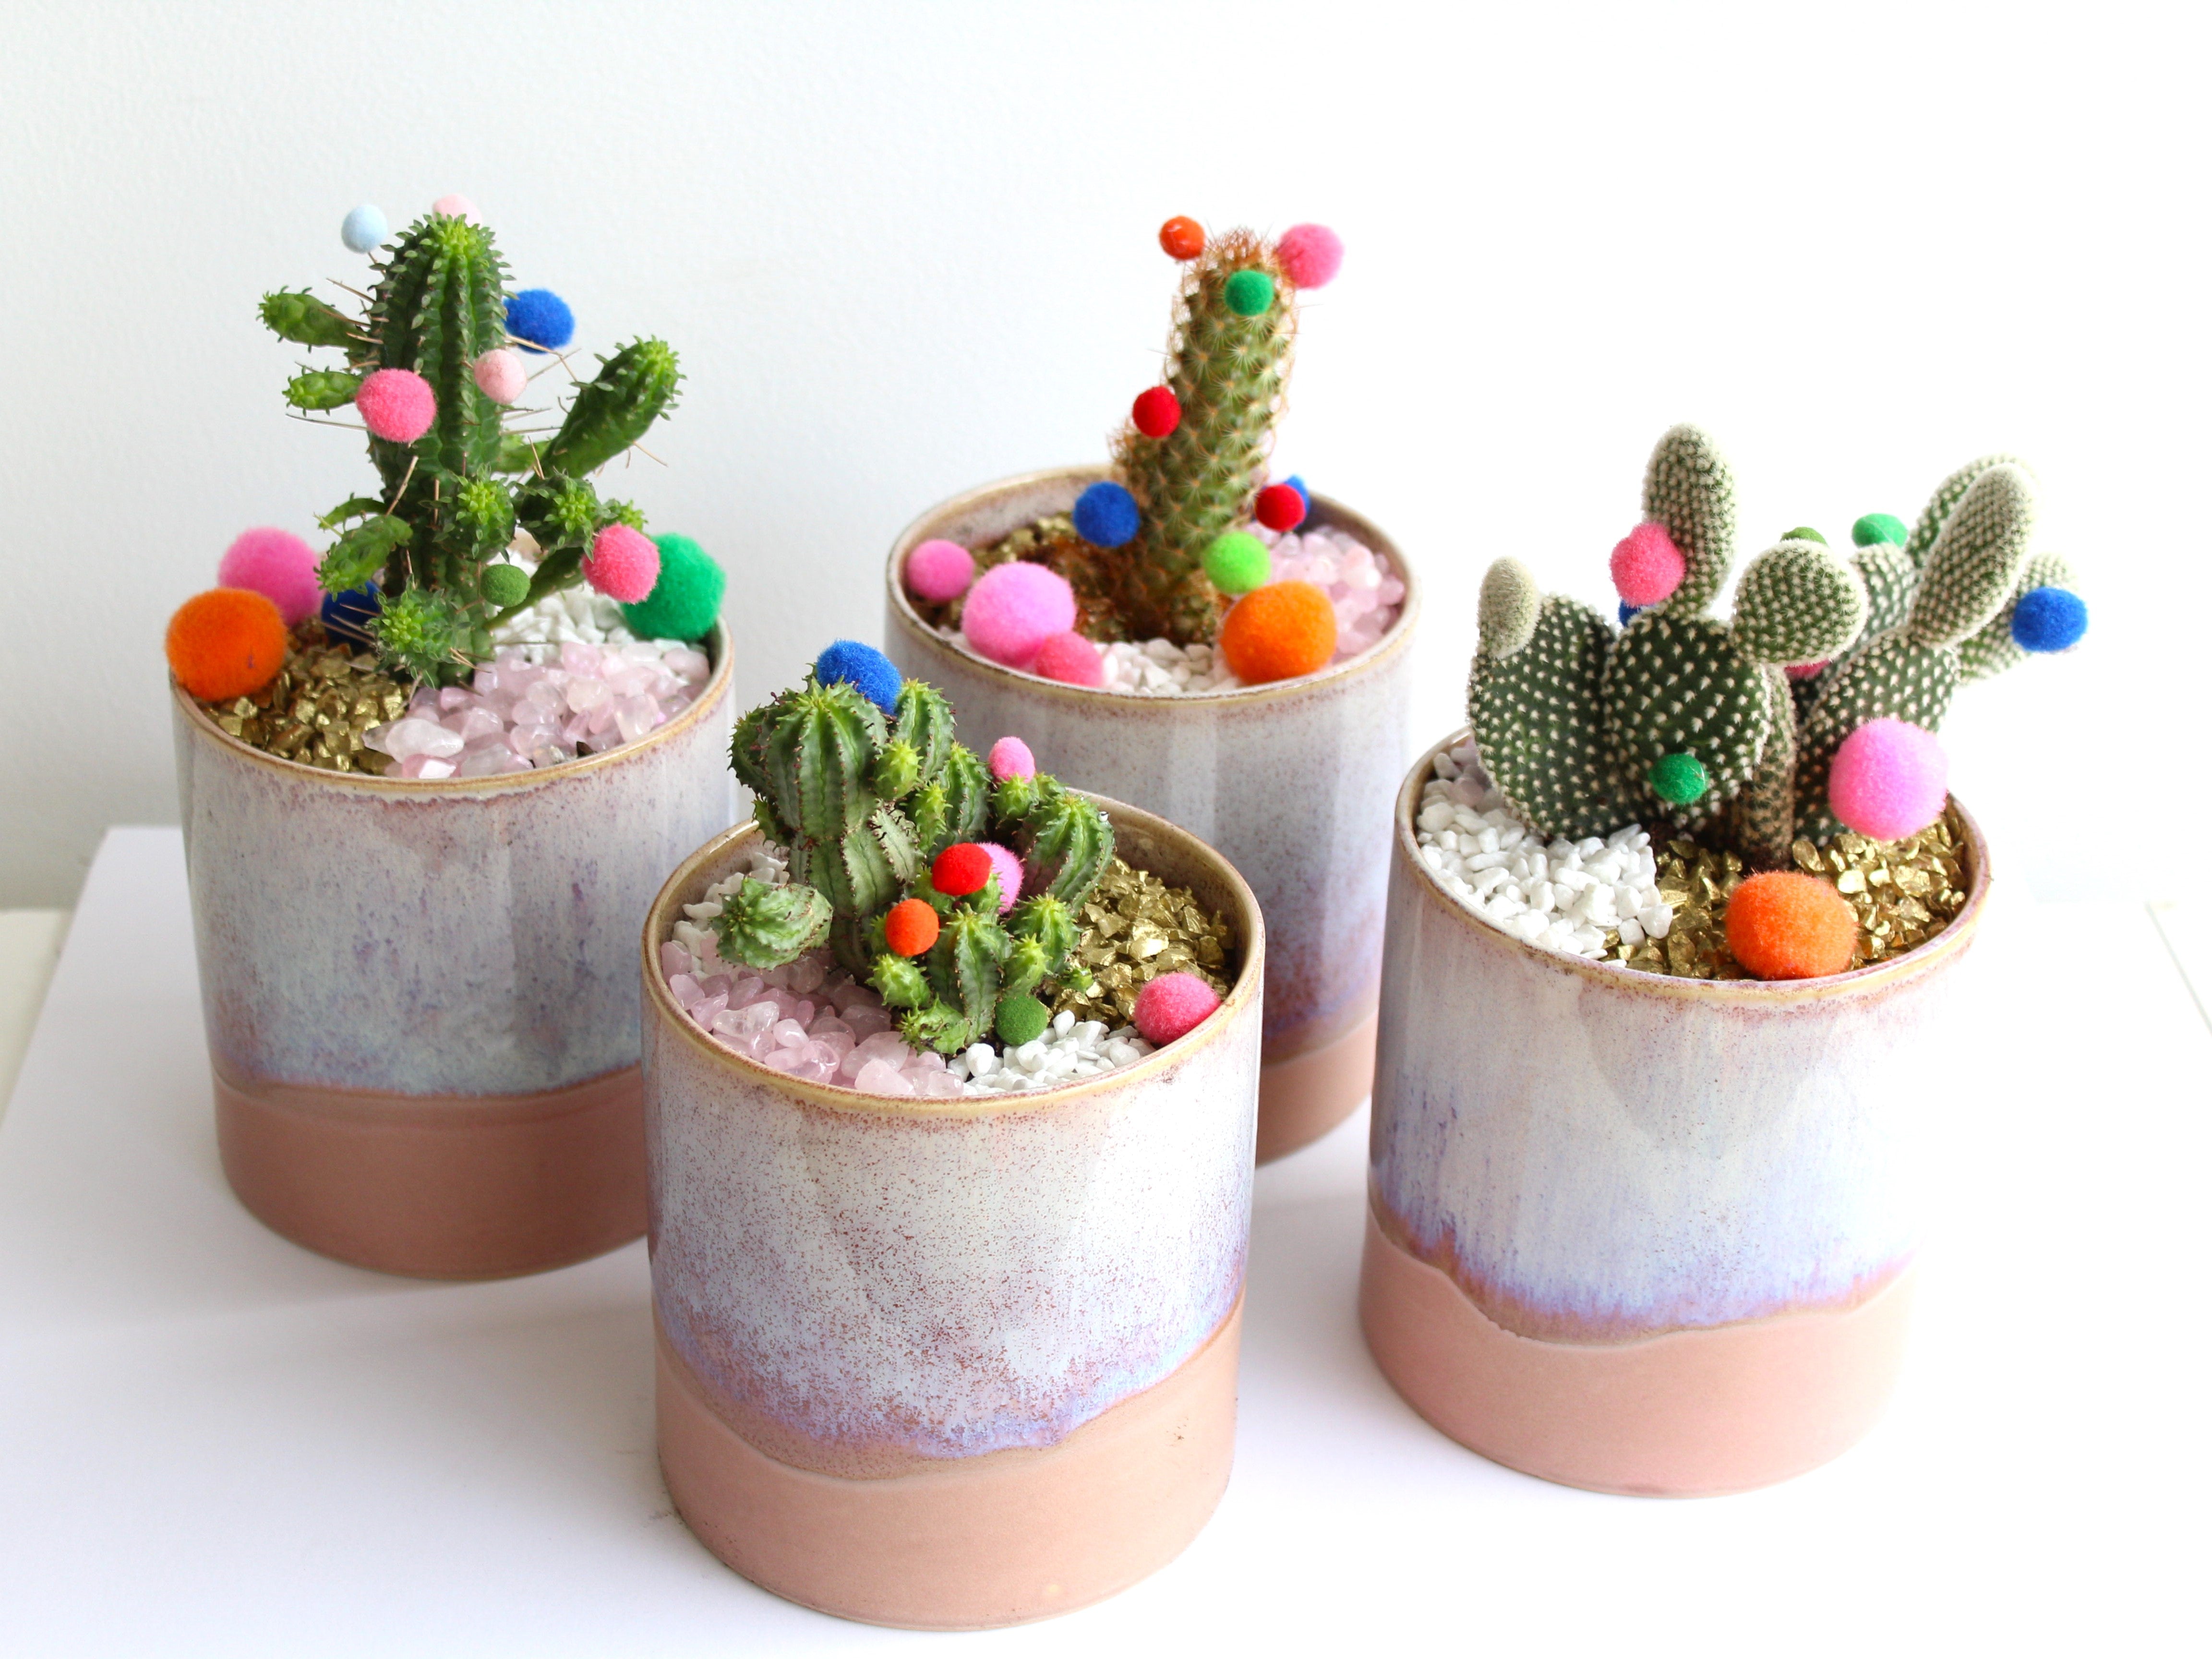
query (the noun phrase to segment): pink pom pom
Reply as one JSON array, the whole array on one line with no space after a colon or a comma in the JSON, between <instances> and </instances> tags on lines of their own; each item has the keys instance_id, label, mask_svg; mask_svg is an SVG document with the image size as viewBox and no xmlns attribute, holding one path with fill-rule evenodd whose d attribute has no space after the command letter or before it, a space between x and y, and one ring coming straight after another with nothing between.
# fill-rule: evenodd
<instances>
[{"instance_id":1,"label":"pink pom pom","mask_svg":"<svg viewBox=\"0 0 2212 1659\"><path fill-rule=\"evenodd\" d=\"M472 364L472 374L478 389L494 403L502 405L512 404L527 387L528 373L518 352L506 348L496 348L483 353Z\"/></svg>"},{"instance_id":2,"label":"pink pom pom","mask_svg":"<svg viewBox=\"0 0 2212 1659\"><path fill-rule=\"evenodd\" d=\"M1077 632L1070 631L1051 636L1040 647L1030 672L1056 682L1094 689L1103 687L1105 678L1103 659L1096 644Z\"/></svg>"},{"instance_id":3,"label":"pink pom pom","mask_svg":"<svg viewBox=\"0 0 2212 1659\"><path fill-rule=\"evenodd\" d=\"M1340 269L1344 252L1342 241L1334 231L1320 224L1303 223L1291 227L1276 241L1276 261L1294 288L1304 289L1317 289L1330 282Z\"/></svg>"},{"instance_id":4,"label":"pink pom pom","mask_svg":"<svg viewBox=\"0 0 2212 1659\"><path fill-rule=\"evenodd\" d=\"M988 763L990 775L995 781L1016 777L1026 779L1036 776L1036 766L1032 751L1021 738L1009 735L997 740L988 752Z\"/></svg>"},{"instance_id":5,"label":"pink pom pom","mask_svg":"<svg viewBox=\"0 0 2212 1659\"><path fill-rule=\"evenodd\" d=\"M1046 640L1071 629L1077 612L1072 588L1065 579L1040 564L1013 560L987 570L969 591L962 616L962 630L970 647L985 659L1016 668L1029 669Z\"/></svg>"},{"instance_id":6,"label":"pink pom pom","mask_svg":"<svg viewBox=\"0 0 2212 1659\"><path fill-rule=\"evenodd\" d=\"M372 434L390 441L410 444L427 432L435 417L436 402L433 389L422 376L406 368L385 368L368 374L356 391L354 404Z\"/></svg>"},{"instance_id":7,"label":"pink pom pom","mask_svg":"<svg viewBox=\"0 0 2212 1659\"><path fill-rule=\"evenodd\" d=\"M917 598L933 604L945 604L966 592L975 579L975 560L970 551L960 544L943 539L928 539L909 551L904 567L905 582L909 591Z\"/></svg>"},{"instance_id":8,"label":"pink pom pom","mask_svg":"<svg viewBox=\"0 0 2212 1659\"><path fill-rule=\"evenodd\" d=\"M432 204L432 212L443 216L477 222L479 218L478 210L471 199L459 193L450 193L439 198Z\"/></svg>"},{"instance_id":9,"label":"pink pom pom","mask_svg":"<svg viewBox=\"0 0 2212 1659\"><path fill-rule=\"evenodd\" d=\"M1188 973L1171 972L1154 977L1139 990L1132 1018L1140 1035L1158 1047L1172 1042L1193 1030L1220 1006L1221 1000L1204 981Z\"/></svg>"},{"instance_id":10,"label":"pink pom pom","mask_svg":"<svg viewBox=\"0 0 2212 1659\"><path fill-rule=\"evenodd\" d=\"M1613 550L1610 563L1611 574L1620 597L1630 605L1642 608L1662 603L1679 587L1686 571L1686 562L1662 525L1650 520L1639 525Z\"/></svg>"},{"instance_id":11,"label":"pink pom pom","mask_svg":"<svg viewBox=\"0 0 2212 1659\"><path fill-rule=\"evenodd\" d=\"M1850 829L1876 841L1894 841L1926 829L1940 817L1947 798L1948 760L1936 738L1923 728L1893 717L1873 720L1851 732L1837 750L1831 765L1829 802L1833 813Z\"/></svg>"},{"instance_id":12,"label":"pink pom pom","mask_svg":"<svg viewBox=\"0 0 2212 1659\"><path fill-rule=\"evenodd\" d=\"M1000 884L999 914L1003 915L1010 911L1018 898L1022 889L1024 871L1020 859L1009 849L999 844L987 842L978 844L988 858Z\"/></svg>"},{"instance_id":13,"label":"pink pom pom","mask_svg":"<svg viewBox=\"0 0 2212 1659\"><path fill-rule=\"evenodd\" d=\"M287 628L319 610L324 596L315 574L319 556L307 543L289 532L276 528L254 528L243 532L229 545L218 567L218 585L222 587L250 590L268 598L276 606Z\"/></svg>"},{"instance_id":14,"label":"pink pom pom","mask_svg":"<svg viewBox=\"0 0 2212 1659\"><path fill-rule=\"evenodd\" d=\"M599 531L581 566L583 574L593 589L622 604L640 604L651 594L659 574L660 554L653 540L626 524L614 523Z\"/></svg>"},{"instance_id":15,"label":"pink pom pom","mask_svg":"<svg viewBox=\"0 0 2212 1659\"><path fill-rule=\"evenodd\" d=\"M1815 677L1827 666L1827 661L1824 659L1814 663L1787 665L1784 670L1786 677L1792 681L1806 681Z\"/></svg>"}]
</instances>

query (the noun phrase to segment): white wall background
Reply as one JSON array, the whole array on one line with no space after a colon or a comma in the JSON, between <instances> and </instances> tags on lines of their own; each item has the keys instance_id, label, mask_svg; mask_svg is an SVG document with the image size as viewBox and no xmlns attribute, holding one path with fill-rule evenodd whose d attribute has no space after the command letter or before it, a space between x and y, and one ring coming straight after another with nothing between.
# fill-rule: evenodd
<instances>
[{"instance_id":1,"label":"white wall background","mask_svg":"<svg viewBox=\"0 0 2212 1659\"><path fill-rule=\"evenodd\" d=\"M1675 419L1707 424L1737 463L1747 547L1803 521L1841 541L1862 511L1912 515L1943 472L1985 449L2014 449L2039 468L2047 534L2083 571L2094 621L2084 649L1969 692L1947 729L1957 788L1992 825L2004 864L2044 893L2195 893L2202 878L2127 862L2140 834L2203 821L2208 132L2202 9L1883 7L1655 8L665 4L14 4L0 14L0 904L67 903L103 825L174 818L161 629L242 526L311 522L368 476L356 440L286 422L278 392L297 356L255 320L264 289L363 273L336 234L347 209L373 200L399 225L449 190L479 203L520 280L568 296L587 347L652 331L676 343L689 376L680 408L622 490L721 556L745 695L788 683L830 636L879 637L881 556L909 517L957 489L1029 467L1091 458L1158 363L1175 275L1152 234L1170 213L1273 228L1322 219L1348 243L1344 275L1308 306L1281 462L1389 526L1430 581L1418 726L1425 738L1455 725L1481 567L1514 551L1550 584L1606 602L1605 554L1633 520L1648 447Z\"/></svg>"}]
</instances>

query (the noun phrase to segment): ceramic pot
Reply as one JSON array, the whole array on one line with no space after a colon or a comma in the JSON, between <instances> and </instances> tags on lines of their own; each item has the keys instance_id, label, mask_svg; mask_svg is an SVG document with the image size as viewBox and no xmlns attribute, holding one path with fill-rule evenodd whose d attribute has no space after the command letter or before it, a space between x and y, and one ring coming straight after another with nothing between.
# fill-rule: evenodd
<instances>
[{"instance_id":1,"label":"ceramic pot","mask_svg":"<svg viewBox=\"0 0 2212 1659\"><path fill-rule=\"evenodd\" d=\"M1741 1490L1784 1480L1837 1456L1869 1431L1887 1403L1903 1351L1920 1215L1917 1139L1974 1046L1952 1013L1959 973L1989 893L1987 848L1965 811L1969 897L1950 927L1909 955L1832 978L1800 982L1704 981L1627 970L1539 950L1474 916L1440 884L1419 858L1413 820L1436 750L1417 764L1398 797L1360 1308L1370 1350L1401 1395L1441 1431L1498 1462L1568 1485L1618 1492L1686 1496Z\"/></svg>"},{"instance_id":2,"label":"ceramic pot","mask_svg":"<svg viewBox=\"0 0 2212 1659\"><path fill-rule=\"evenodd\" d=\"M980 659L938 634L914 611L900 577L907 551L927 538L983 546L1046 514L1067 512L1082 489L1106 474L1095 466L1037 472L985 486L936 506L899 536L887 565L885 651L904 674L933 683L950 699L963 740L981 749L1007 732L1021 735L1054 776L1157 812L1220 851L1250 882L1268 921L1269 945L1257 1155L1262 1163L1302 1146L1343 1121L1368 1093L1372 1075L1389 845L1388 800L1405 763L1418 585L1401 550L1371 522L1322 495L1312 496L1311 523L1346 530L1389 559L1407 589L1397 624L1366 654L1297 682L1194 696L1146 697L1068 686Z\"/></svg>"},{"instance_id":3,"label":"ceramic pot","mask_svg":"<svg viewBox=\"0 0 2212 1659\"><path fill-rule=\"evenodd\" d=\"M422 1277L477 1279L537 1272L602 1253L643 1232L647 1211L634 930L671 862L730 822L733 795L726 758L734 702L727 637L717 628L713 678L696 702L640 742L542 772L423 781L333 773L258 751L223 732L188 696L172 685L180 803L222 1161L231 1188L249 1212L292 1242L358 1266Z\"/></svg>"},{"instance_id":4,"label":"ceramic pot","mask_svg":"<svg viewBox=\"0 0 2212 1659\"><path fill-rule=\"evenodd\" d=\"M653 907L645 935L646 1081L659 1459L678 1512L715 1556L775 1594L849 1619L918 1628L977 1628L1036 1620L1098 1601L1150 1574L1181 1552L1212 1514L1228 1478L1251 1193L1264 945L1257 904L1225 860L1159 818L1103 799L1123 854L1229 916L1244 958L1223 1012L1194 1034L1117 1073L1015 1097L890 1100L792 1079L725 1048L699 1031L666 988L656 959L678 910L730 871L757 830L750 824L708 845L675 872Z\"/></svg>"}]
</instances>

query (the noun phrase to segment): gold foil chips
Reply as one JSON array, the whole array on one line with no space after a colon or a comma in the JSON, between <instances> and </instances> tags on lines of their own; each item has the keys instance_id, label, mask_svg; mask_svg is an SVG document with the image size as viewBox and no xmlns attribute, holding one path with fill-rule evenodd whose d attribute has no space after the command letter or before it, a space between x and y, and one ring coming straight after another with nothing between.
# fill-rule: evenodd
<instances>
[{"instance_id":1,"label":"gold foil chips","mask_svg":"<svg viewBox=\"0 0 2212 1659\"><path fill-rule=\"evenodd\" d=\"M1200 903L1189 889L1170 887L1157 876L1133 869L1116 856L1075 915L1080 937L1073 960L1091 972L1094 983L1082 994L1063 994L1053 1012L1072 1011L1078 1020L1098 1020L1115 1029L1131 1023L1138 992L1157 975L1178 971L1194 975L1225 998L1234 946L1227 921Z\"/></svg>"},{"instance_id":2,"label":"gold foil chips","mask_svg":"<svg viewBox=\"0 0 2212 1659\"><path fill-rule=\"evenodd\" d=\"M296 629L283 666L270 686L252 696L202 705L222 729L257 750L324 769L381 775L394 764L387 755L362 746L362 736L369 728L402 717L408 695L398 682L379 671L373 652L327 640L319 622L311 619Z\"/></svg>"}]
</instances>

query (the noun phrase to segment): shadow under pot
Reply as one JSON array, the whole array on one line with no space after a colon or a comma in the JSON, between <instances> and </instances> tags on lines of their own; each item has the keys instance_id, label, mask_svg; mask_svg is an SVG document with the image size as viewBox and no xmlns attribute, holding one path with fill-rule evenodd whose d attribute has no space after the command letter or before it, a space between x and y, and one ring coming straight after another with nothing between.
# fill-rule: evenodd
<instances>
[{"instance_id":1,"label":"shadow under pot","mask_svg":"<svg viewBox=\"0 0 2212 1659\"><path fill-rule=\"evenodd\" d=\"M1243 960L1222 1009L1189 1035L1115 1073L1030 1094L897 1100L793 1079L714 1042L685 1015L658 969L659 943L758 836L751 824L712 842L676 871L653 909L643 942L659 1457L678 1511L708 1549L751 1581L795 1602L857 1620L917 1628L980 1628L1038 1620L1103 1600L1177 1556L1211 1516L1230 1475L1252 1182L1264 939L1257 906L1232 867L1194 838L1150 815L1100 799L1127 862L1182 886L1228 918Z\"/></svg>"},{"instance_id":2,"label":"shadow under pot","mask_svg":"<svg viewBox=\"0 0 2212 1659\"><path fill-rule=\"evenodd\" d=\"M1887 1406L1902 1360L1920 1219L1919 1140L1972 1048L1957 1022L1958 965L1973 939L1989 890L1986 845L1961 807L1967 898L1949 927L1911 953L1840 975L1802 981L1702 981L1626 969L1538 949L1474 915L1420 860L1413 819L1436 754L1464 740L1463 732L1419 761L1398 797L1360 1311L1370 1350L1399 1392L1432 1425L1486 1457L1541 1478L1607 1492L1680 1496L1724 1493L1784 1480L1838 1456L1867 1434Z\"/></svg>"},{"instance_id":3,"label":"shadow under pot","mask_svg":"<svg viewBox=\"0 0 2212 1659\"><path fill-rule=\"evenodd\" d=\"M629 744L547 769L489 777L410 780L323 770L258 750L222 731L187 694L172 685L180 805L222 1163L233 1192L255 1217L292 1242L364 1268L434 1279L484 1279L544 1271L607 1251L644 1231L647 1204L634 930L671 863L731 820L726 746L734 712L728 641L719 627L708 647L716 667L702 695L665 726Z\"/></svg>"},{"instance_id":4,"label":"shadow under pot","mask_svg":"<svg viewBox=\"0 0 2212 1659\"><path fill-rule=\"evenodd\" d=\"M1373 523L1322 495L1312 495L1308 526L1345 530L1385 559L1407 588L1395 623L1370 651L1298 680L1190 695L1141 696L1067 685L981 659L939 633L916 612L901 580L907 553L930 538L981 549L1047 515L1068 513L1079 493L1106 473L1091 466L1036 472L984 486L933 507L898 537L887 567L885 651L903 674L935 684L951 701L963 741L982 749L1006 733L1019 734L1055 776L1157 812L1217 849L1249 880L1268 922L1269 941L1257 1157L1263 1163L1308 1145L1348 1116L1367 1096L1372 1081L1389 831L1388 804L1405 761L1418 586L1401 552Z\"/></svg>"}]
</instances>

